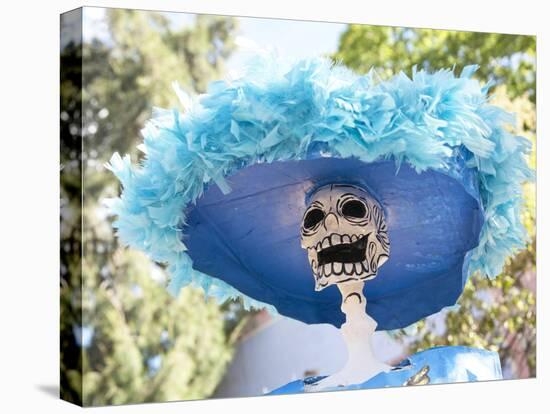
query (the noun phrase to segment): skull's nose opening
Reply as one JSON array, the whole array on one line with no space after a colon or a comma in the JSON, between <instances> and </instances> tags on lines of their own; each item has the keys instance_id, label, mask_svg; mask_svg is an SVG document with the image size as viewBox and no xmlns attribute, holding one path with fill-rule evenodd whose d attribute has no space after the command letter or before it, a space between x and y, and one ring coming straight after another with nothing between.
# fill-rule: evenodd
<instances>
[{"instance_id":1,"label":"skull's nose opening","mask_svg":"<svg viewBox=\"0 0 550 414\"><path fill-rule=\"evenodd\" d=\"M318 257L318 264L321 265L338 262L341 263L352 263L363 262L366 258L366 250L369 234L351 243L344 243L332 246L322 249L317 253Z\"/></svg>"}]
</instances>

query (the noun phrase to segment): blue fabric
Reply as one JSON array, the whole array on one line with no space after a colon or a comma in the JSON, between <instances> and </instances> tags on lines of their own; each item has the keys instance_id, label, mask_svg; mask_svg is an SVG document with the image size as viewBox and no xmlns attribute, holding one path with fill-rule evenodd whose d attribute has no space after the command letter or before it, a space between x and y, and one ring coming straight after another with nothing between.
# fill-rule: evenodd
<instances>
[{"instance_id":1,"label":"blue fabric","mask_svg":"<svg viewBox=\"0 0 550 414\"><path fill-rule=\"evenodd\" d=\"M405 277L397 281L397 272L378 278L366 292L373 295L396 291L400 283L407 289L413 281L423 281L409 293L418 295L421 288L433 289L434 301L421 310L407 309L415 314L414 318L402 315L403 309L381 306L375 312L381 326L396 327L455 302L459 285L474 271L493 277L499 273L507 256L524 246L525 234L520 220L522 183L533 176L523 157L529 150L528 140L507 133L506 125L514 119L509 114L487 103L486 89L471 77L476 68L468 66L458 78L448 69L432 73L413 71L412 79L400 73L388 81L376 82L373 75L357 76L322 59L301 61L287 71L275 62L256 62L245 77L230 83L212 82L207 93L196 99L185 112L156 110L154 118L143 131L145 158L138 167L132 166L129 157L114 155L109 166L124 186L121 197L111 201L111 211L118 217L114 225L122 242L145 252L153 259L167 264L171 280L169 287L175 295L182 286L193 284L221 301L242 295L247 306L264 306L267 302L289 314L291 308L308 308L303 301L308 282L292 283L296 273L266 272L258 274L243 261L241 269L227 271L211 263L221 251L203 251L193 240L206 235L197 226L202 198L218 197L218 201L228 200L249 185L264 184L269 191L269 182L238 182L237 174L257 165L267 166L282 162L311 160L319 156L375 166L389 160L397 171L414 182L413 173L439 180L451 178L464 188L455 195L440 195L444 180L434 187L432 211L455 214L448 207L457 202L468 207L467 213L457 218L453 226L464 226L450 242L439 240L450 253L453 259L435 275L438 257L429 265L429 251L417 264L424 266L426 278ZM333 291L315 299L304 314L296 313L294 317L310 322L336 322L341 315L334 316ZM240 241L229 239L219 232L211 234L213 245L239 245ZM402 235L393 230L392 251L399 251ZM281 219L272 226L278 229L287 222L296 223L295 216ZM397 266L393 254L384 266L388 272ZM298 263L298 256L278 257L278 261ZM397 191L394 201L410 190L404 184ZM346 178L365 182L366 177L347 174ZM290 244L297 229L287 225ZM477 243L471 244L479 223L481 227ZM477 220L476 208L483 212L484 220ZM431 286L422 283L437 279L441 283ZM372 175L367 185L375 186L376 176ZM279 233L274 240L284 241L284 233ZM255 286L248 281L256 278L262 280ZM462 239L464 234L473 235L469 240ZM408 214L415 215L412 203ZM464 255L468 245L473 249ZM304 181L304 194L309 187Z\"/></svg>"},{"instance_id":2,"label":"blue fabric","mask_svg":"<svg viewBox=\"0 0 550 414\"><path fill-rule=\"evenodd\" d=\"M338 327L344 322L339 290L330 288L317 293L314 289L314 281L305 251L300 248L300 222L306 207L306 194L326 182L338 181L362 185L378 198L385 211L391 245L391 258L380 270L377 278L366 283L365 292L368 302L368 312L378 323L377 329L386 330L404 327L456 301L463 288L463 269L467 252L476 246L483 220L479 202L464 189L470 186L475 194L472 170L464 171L458 180L432 170L419 174L406 164L397 173L394 161L364 163L356 159L314 158L309 160L277 162L256 165L239 171L228 179L233 191L226 196L214 185L187 211L188 223L184 241L196 269L207 274L222 275L226 282L237 287L244 294L275 306L280 314L309 323L330 323Z\"/></svg>"},{"instance_id":3,"label":"blue fabric","mask_svg":"<svg viewBox=\"0 0 550 414\"><path fill-rule=\"evenodd\" d=\"M459 346L432 348L413 355L401 362L397 368L387 373L381 373L362 384L333 388L326 391L337 390L370 389L389 387L403 386L409 379L424 368L429 367L426 374L429 378L429 384L438 384L498 380L502 379L500 360L497 353L484 350ZM296 380L272 391L268 394L272 395L304 393L304 383L313 384L325 377L310 377L303 380Z\"/></svg>"}]
</instances>

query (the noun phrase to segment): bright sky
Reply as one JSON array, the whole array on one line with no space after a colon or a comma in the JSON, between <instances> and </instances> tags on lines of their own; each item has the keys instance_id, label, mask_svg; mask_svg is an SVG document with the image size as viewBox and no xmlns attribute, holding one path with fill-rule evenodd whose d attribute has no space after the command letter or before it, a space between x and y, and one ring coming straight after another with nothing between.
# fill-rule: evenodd
<instances>
[{"instance_id":1,"label":"bright sky","mask_svg":"<svg viewBox=\"0 0 550 414\"><path fill-rule=\"evenodd\" d=\"M237 50L228 62L229 73L239 72L247 58L259 52L278 53L276 54L289 60L325 55L336 52L340 35L347 28L346 24L259 18L238 17L239 29L236 41L238 46ZM109 42L108 28L105 19L105 8L86 7L83 19L84 42L94 37ZM163 13L169 18L175 28L192 23L195 15L186 13Z\"/></svg>"},{"instance_id":2,"label":"bright sky","mask_svg":"<svg viewBox=\"0 0 550 414\"><path fill-rule=\"evenodd\" d=\"M337 50L340 35L346 29L347 25L343 24L301 21L254 18L239 18L240 29L237 41L240 47L239 51L231 58L228 64L230 70L238 70L250 55L259 50L274 52L290 60L331 54Z\"/></svg>"}]
</instances>

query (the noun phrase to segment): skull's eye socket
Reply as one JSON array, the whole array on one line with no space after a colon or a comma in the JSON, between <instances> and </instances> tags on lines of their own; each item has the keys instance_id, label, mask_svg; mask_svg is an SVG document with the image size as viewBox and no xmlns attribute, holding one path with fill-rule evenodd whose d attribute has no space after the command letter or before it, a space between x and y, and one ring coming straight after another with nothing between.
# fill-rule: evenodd
<instances>
[{"instance_id":1,"label":"skull's eye socket","mask_svg":"<svg viewBox=\"0 0 550 414\"><path fill-rule=\"evenodd\" d=\"M320 209L316 208L311 210L305 215L304 220L304 228L307 229L312 229L320 222L324 219L324 212Z\"/></svg>"},{"instance_id":2,"label":"skull's eye socket","mask_svg":"<svg viewBox=\"0 0 550 414\"><path fill-rule=\"evenodd\" d=\"M366 214L366 208L363 202L356 200L349 200L343 204L342 209L342 215L353 218L364 218Z\"/></svg>"}]
</instances>

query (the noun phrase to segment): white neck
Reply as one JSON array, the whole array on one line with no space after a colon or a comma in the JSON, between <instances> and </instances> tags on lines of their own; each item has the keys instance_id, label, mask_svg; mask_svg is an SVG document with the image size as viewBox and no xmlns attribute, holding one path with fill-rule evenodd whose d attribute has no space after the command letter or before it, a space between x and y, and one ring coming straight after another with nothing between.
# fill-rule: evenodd
<instances>
[{"instance_id":1,"label":"white neck","mask_svg":"<svg viewBox=\"0 0 550 414\"><path fill-rule=\"evenodd\" d=\"M364 281L350 283L337 285L342 295L342 303L341 310L346 316L346 321L340 328L348 350L348 360L342 371L330 376L307 388L306 391L317 391L322 389L363 383L381 372L388 372L392 368L376 359L372 345L372 337L378 324L366 312L366 299L363 293Z\"/></svg>"}]
</instances>

